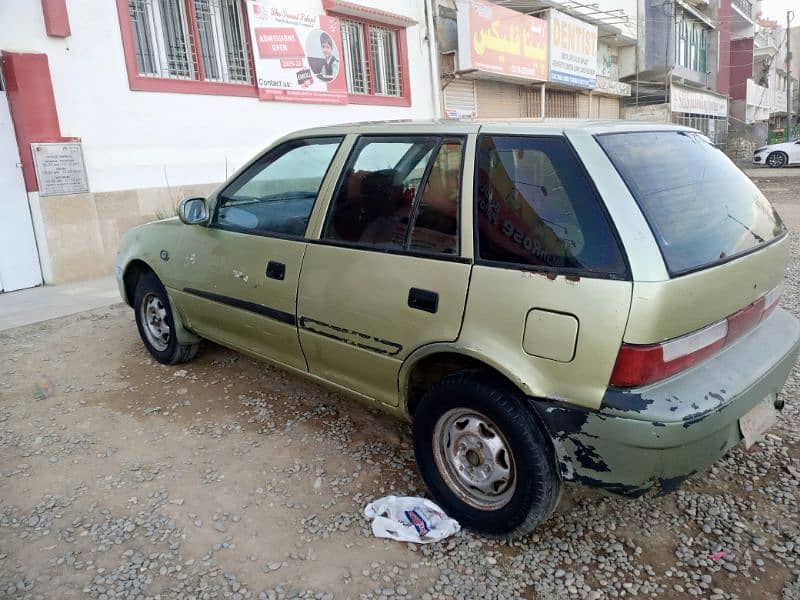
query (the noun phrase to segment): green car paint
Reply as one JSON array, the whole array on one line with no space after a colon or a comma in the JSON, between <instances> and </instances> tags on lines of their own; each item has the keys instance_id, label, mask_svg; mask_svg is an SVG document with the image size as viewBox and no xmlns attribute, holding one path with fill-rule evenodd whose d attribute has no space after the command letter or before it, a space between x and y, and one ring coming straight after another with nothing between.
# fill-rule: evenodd
<instances>
[{"instance_id":1,"label":"green car paint","mask_svg":"<svg viewBox=\"0 0 800 600\"><path fill-rule=\"evenodd\" d=\"M303 237L255 235L170 219L138 227L124 236L116 268L123 298L132 303L129 279L136 268L152 269L166 286L176 317L179 340L206 338L313 380L398 417L411 420L418 399L428 386L454 370L482 367L490 369L529 397L555 448L562 478L636 496L656 485L668 491L691 474L708 466L741 440L738 419L759 402L777 395L795 362L800 344L800 325L780 308L751 332L703 363L656 383L630 390L608 387L621 343L652 344L689 333L729 316L780 284L789 258L789 240L785 234L756 251L679 277L671 277L648 222L595 136L611 132L691 130L669 125L590 122L527 121L474 123L433 121L347 125L302 131L278 141L273 147L294 139L343 136L320 187ZM566 140L599 196L626 258L626 276L605 277L485 264L475 258L475 157L480 135L554 137ZM464 139L458 215L459 253L446 259L325 243L322 230L342 172L359 135L458 136ZM436 312L409 309L409 286L438 292ZM249 167L248 163L205 201L213 215L221 191ZM271 261L286 268L281 280L265 276Z\"/></svg>"}]
</instances>

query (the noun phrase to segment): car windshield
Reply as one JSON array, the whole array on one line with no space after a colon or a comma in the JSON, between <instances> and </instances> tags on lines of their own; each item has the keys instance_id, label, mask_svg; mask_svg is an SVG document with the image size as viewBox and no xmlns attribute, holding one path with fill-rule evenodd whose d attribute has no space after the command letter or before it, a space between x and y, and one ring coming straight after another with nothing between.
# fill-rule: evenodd
<instances>
[{"instance_id":1,"label":"car windshield","mask_svg":"<svg viewBox=\"0 0 800 600\"><path fill-rule=\"evenodd\" d=\"M626 183L638 203L656 238L670 274L674 276L722 262L750 251L773 240L786 231L781 219L759 189L720 151L701 138L699 134L687 131L658 131L598 135L597 139Z\"/></svg>"}]
</instances>

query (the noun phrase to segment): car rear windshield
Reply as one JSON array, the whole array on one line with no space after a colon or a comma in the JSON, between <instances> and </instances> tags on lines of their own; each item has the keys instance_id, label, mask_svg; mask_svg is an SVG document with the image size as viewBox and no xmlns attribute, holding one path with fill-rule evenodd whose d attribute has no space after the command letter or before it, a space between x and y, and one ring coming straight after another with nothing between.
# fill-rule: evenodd
<instances>
[{"instance_id":1,"label":"car rear windshield","mask_svg":"<svg viewBox=\"0 0 800 600\"><path fill-rule=\"evenodd\" d=\"M699 134L683 131L658 131L598 135L597 139L626 183L638 203L656 238L670 274L674 276L722 262L750 251L773 240L786 231L781 219L761 192L727 157Z\"/></svg>"}]
</instances>

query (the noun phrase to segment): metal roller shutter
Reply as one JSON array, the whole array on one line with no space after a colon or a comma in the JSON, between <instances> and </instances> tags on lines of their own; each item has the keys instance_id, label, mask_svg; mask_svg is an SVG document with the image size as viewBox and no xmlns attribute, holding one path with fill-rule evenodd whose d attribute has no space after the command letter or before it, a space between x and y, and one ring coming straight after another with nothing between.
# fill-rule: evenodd
<instances>
[{"instance_id":1,"label":"metal roller shutter","mask_svg":"<svg viewBox=\"0 0 800 600\"><path fill-rule=\"evenodd\" d=\"M604 119L620 119L620 102L619 98L613 97L599 96L599 104L598 117Z\"/></svg>"},{"instance_id":2,"label":"metal roller shutter","mask_svg":"<svg viewBox=\"0 0 800 600\"><path fill-rule=\"evenodd\" d=\"M520 90L522 101L522 116L528 118L537 118L541 116L541 93L539 88L530 88L522 87Z\"/></svg>"},{"instance_id":3,"label":"metal roller shutter","mask_svg":"<svg viewBox=\"0 0 800 600\"><path fill-rule=\"evenodd\" d=\"M579 116L577 112L577 94L573 92L545 89L545 107L546 117L567 118L576 118Z\"/></svg>"},{"instance_id":4,"label":"metal roller shutter","mask_svg":"<svg viewBox=\"0 0 800 600\"><path fill-rule=\"evenodd\" d=\"M490 81L475 81L475 87L478 117L483 118L515 118L524 117L520 86L512 84Z\"/></svg>"},{"instance_id":5,"label":"metal roller shutter","mask_svg":"<svg viewBox=\"0 0 800 600\"><path fill-rule=\"evenodd\" d=\"M595 99L587 94L579 94L577 97L577 118L592 118L596 113L595 106Z\"/></svg>"},{"instance_id":6,"label":"metal roller shutter","mask_svg":"<svg viewBox=\"0 0 800 600\"><path fill-rule=\"evenodd\" d=\"M448 83L444 90L444 104L445 116L449 118L458 118L476 116L476 102L474 81L466 79L456 79Z\"/></svg>"}]
</instances>

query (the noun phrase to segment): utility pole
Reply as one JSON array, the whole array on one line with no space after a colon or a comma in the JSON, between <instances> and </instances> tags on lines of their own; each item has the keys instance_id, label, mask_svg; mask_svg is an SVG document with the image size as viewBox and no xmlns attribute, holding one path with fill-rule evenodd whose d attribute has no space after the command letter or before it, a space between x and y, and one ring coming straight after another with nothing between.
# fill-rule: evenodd
<instances>
[{"instance_id":1,"label":"utility pole","mask_svg":"<svg viewBox=\"0 0 800 600\"><path fill-rule=\"evenodd\" d=\"M787 110L787 132L786 141L791 141L793 132L792 121L792 90L791 57L791 30L790 32L791 23L794 17L794 12L789 10L787 14L786 43L787 42L786 58L785 62L786 66L787 82L786 90Z\"/></svg>"}]
</instances>

